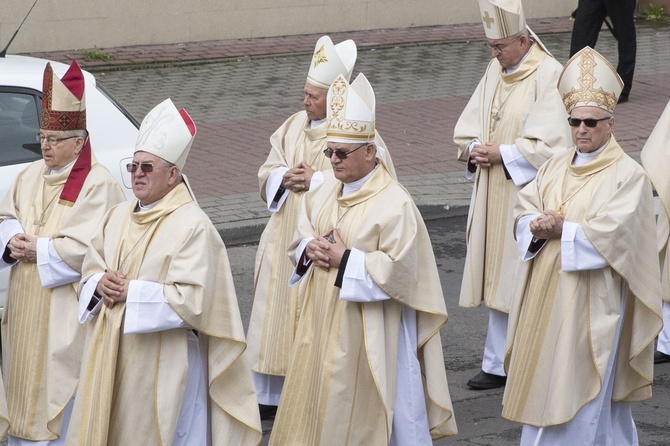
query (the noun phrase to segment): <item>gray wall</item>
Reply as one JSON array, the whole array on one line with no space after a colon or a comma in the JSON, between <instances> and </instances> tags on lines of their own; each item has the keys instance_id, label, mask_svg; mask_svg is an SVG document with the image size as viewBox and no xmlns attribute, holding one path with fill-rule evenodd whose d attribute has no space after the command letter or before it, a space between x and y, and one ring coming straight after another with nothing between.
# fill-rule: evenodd
<instances>
[{"instance_id":1,"label":"gray wall","mask_svg":"<svg viewBox=\"0 0 670 446\"><path fill-rule=\"evenodd\" d=\"M112 47L148 44L158 44L212 40L389 28L394 28L479 22L477 0L203 0L39 0L10 49L11 53ZM0 0L0 46L4 47L32 4L33 0ZM527 18L568 16L578 1L528 0L523 4Z\"/></svg>"}]
</instances>

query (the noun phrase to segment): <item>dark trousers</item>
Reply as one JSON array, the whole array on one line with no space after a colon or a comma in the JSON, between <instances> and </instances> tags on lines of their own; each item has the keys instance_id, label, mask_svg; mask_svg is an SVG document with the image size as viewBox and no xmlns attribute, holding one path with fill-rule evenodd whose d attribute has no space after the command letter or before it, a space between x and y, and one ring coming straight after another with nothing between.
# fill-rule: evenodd
<instances>
[{"instance_id":1,"label":"dark trousers","mask_svg":"<svg viewBox=\"0 0 670 446\"><path fill-rule=\"evenodd\" d=\"M614 35L618 42L618 59L617 72L624 82L624 86L621 96L627 98L632 85L636 56L636 31L633 16L636 4L636 0L579 0L578 7L575 13L575 20L572 33L570 57L586 46L595 47L602 25L606 17L610 18Z\"/></svg>"}]
</instances>

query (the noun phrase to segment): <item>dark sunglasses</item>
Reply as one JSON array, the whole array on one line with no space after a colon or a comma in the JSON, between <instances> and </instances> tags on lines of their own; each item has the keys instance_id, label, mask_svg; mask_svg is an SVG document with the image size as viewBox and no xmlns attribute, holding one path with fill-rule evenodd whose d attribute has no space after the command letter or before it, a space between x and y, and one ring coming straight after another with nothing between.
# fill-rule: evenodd
<instances>
[{"instance_id":1,"label":"dark sunglasses","mask_svg":"<svg viewBox=\"0 0 670 446\"><path fill-rule=\"evenodd\" d=\"M598 119L593 118L581 119L574 118L568 117L568 122L570 126L574 127L578 127L581 125L582 121L586 127L592 128L596 127L598 122L610 119L609 117L606 117Z\"/></svg>"},{"instance_id":2,"label":"dark sunglasses","mask_svg":"<svg viewBox=\"0 0 670 446\"><path fill-rule=\"evenodd\" d=\"M336 157L341 160L347 159L348 155L365 146L369 143L366 142L351 150L347 152L338 150L334 150L329 148L325 149L323 152L326 157L330 159L334 153Z\"/></svg>"},{"instance_id":3,"label":"dark sunglasses","mask_svg":"<svg viewBox=\"0 0 670 446\"><path fill-rule=\"evenodd\" d=\"M154 167L155 166L151 163L141 163L131 162L133 163L128 163L126 166L128 172L133 173L137 171L138 167L140 168L143 173L149 173L153 171Z\"/></svg>"}]
</instances>

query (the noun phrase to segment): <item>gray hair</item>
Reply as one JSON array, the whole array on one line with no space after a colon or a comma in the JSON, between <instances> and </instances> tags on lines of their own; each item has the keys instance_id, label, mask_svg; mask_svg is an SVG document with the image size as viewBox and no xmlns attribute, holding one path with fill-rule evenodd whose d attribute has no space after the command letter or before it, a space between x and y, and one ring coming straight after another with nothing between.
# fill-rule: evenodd
<instances>
[{"instance_id":1,"label":"gray hair","mask_svg":"<svg viewBox=\"0 0 670 446\"><path fill-rule=\"evenodd\" d=\"M166 170L176 166L176 164L170 162L162 158L159 158L161 163ZM178 183L180 183L183 181L183 177L181 171L177 168L178 170Z\"/></svg>"}]
</instances>

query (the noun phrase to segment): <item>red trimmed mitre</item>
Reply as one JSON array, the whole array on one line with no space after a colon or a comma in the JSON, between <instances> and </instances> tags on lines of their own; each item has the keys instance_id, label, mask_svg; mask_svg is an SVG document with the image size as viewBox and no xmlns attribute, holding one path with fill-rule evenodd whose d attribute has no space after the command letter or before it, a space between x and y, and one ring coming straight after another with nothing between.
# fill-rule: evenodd
<instances>
[{"instance_id":1,"label":"red trimmed mitre","mask_svg":"<svg viewBox=\"0 0 670 446\"><path fill-rule=\"evenodd\" d=\"M84 92L85 82L83 73L76 61L73 61L64 76L60 79L55 75L49 62L46 66L43 79L42 114L41 128L47 130L65 131L70 130L81 130L86 129L86 109Z\"/></svg>"},{"instance_id":2,"label":"red trimmed mitre","mask_svg":"<svg viewBox=\"0 0 670 446\"><path fill-rule=\"evenodd\" d=\"M54 73L50 63L46 65L43 78L42 113L41 129L59 131L86 130L86 109L84 92L85 84L84 75L76 61L73 61L64 76L60 80ZM90 142L88 137L70 173L59 198L59 203L71 206L76 200L91 169L92 157Z\"/></svg>"}]
</instances>

